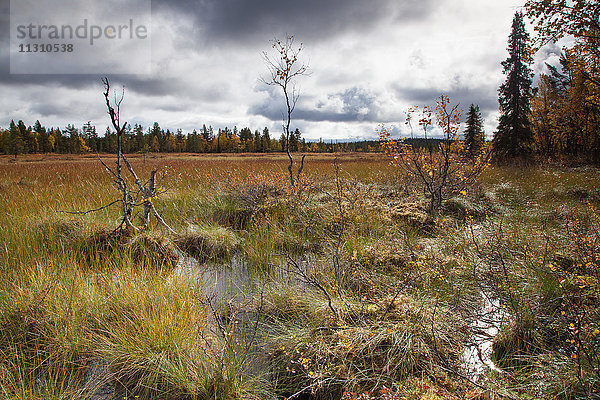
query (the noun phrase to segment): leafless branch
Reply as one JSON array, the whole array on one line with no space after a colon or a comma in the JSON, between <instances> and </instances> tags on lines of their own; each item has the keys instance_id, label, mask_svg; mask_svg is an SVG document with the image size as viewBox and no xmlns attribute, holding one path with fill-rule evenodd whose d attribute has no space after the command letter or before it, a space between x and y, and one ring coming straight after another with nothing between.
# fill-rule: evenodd
<instances>
[{"instance_id":1,"label":"leafless branch","mask_svg":"<svg viewBox=\"0 0 600 400\"><path fill-rule=\"evenodd\" d=\"M100 211L109 207L117 203L122 201L122 199L116 199L110 203L103 206L97 208L84 211L70 211L58 210L57 212L61 213L77 215L85 215L94 212Z\"/></svg>"},{"instance_id":2,"label":"leafless branch","mask_svg":"<svg viewBox=\"0 0 600 400\"><path fill-rule=\"evenodd\" d=\"M115 161L116 165L115 169L110 168L101 158L98 153L96 153L99 160L102 165L112 176L115 184L120 193L120 198L115 200L108 204L94 209L83 211L63 212L71 214L85 215L92 212L99 211L117 203L121 203L122 215L121 223L117 229L124 227L138 232L139 228L133 224L132 219L138 213L133 213L136 206L144 205L144 212L142 216L143 227L148 228L150 214L154 215L158 222L174 234L174 231L164 220L153 204L151 199L159 193L156 189L156 170L152 171L150 177L147 182L143 184L128 159L123 152L122 144L123 140L123 136L127 123L121 124L120 117L120 109L124 96L124 87L119 97L115 92L112 103L110 95L110 83L107 77L101 79L104 86L103 93L108 113L113 127L116 131L117 137L117 156ZM130 189L122 171L122 164L123 162L134 180L137 190Z\"/></svg>"}]
</instances>

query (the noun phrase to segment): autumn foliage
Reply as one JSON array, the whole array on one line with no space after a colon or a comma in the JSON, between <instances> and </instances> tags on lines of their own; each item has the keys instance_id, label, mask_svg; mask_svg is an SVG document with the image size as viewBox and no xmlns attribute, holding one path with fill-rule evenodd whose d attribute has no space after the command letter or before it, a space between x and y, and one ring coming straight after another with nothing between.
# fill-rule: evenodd
<instances>
[{"instance_id":1,"label":"autumn foliage","mask_svg":"<svg viewBox=\"0 0 600 400\"><path fill-rule=\"evenodd\" d=\"M600 51L600 6L598 2L578 0L570 2L554 0L530 0L525 3L525 8L537 34L534 42L535 50L550 42L555 42L564 37L570 37L574 39L572 46L564 47L559 66L548 65L549 72L541 77L537 92L532 101L531 119L534 137L534 151L545 157L562 158L566 157L582 161L590 161L596 163L600 160Z\"/></svg>"},{"instance_id":2,"label":"autumn foliage","mask_svg":"<svg viewBox=\"0 0 600 400\"><path fill-rule=\"evenodd\" d=\"M415 148L405 141L393 139L388 128L381 125L378 132L386 154L392 158L392 163L404 172L409 178L414 180L425 192L429 201L428 211L430 215L435 215L441 206L443 201L455 195L465 194L467 189L474 183L476 178L488 166L489 154L488 146L482 146L481 150L471 158L466 154L464 141L459 139L460 119L461 113L457 105L452 105L449 96L441 95L436 101L435 108L423 107L417 120L427 139L427 130L433 125L433 119L443 134L443 140L435 149L431 142L424 148ZM418 108L411 108L407 115L407 124L411 123Z\"/></svg>"}]
</instances>

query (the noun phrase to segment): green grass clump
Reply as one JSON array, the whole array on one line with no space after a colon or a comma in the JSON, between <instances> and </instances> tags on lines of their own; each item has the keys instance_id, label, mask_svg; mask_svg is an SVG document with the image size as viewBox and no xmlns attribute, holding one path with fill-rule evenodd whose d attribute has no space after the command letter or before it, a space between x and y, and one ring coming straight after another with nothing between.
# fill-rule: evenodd
<instances>
[{"instance_id":1,"label":"green grass clump","mask_svg":"<svg viewBox=\"0 0 600 400\"><path fill-rule=\"evenodd\" d=\"M203 261L209 260L218 261L229 259L240 249L241 240L235 232L227 228L219 226L189 226L186 233L179 236L175 239L177 246L185 252Z\"/></svg>"}]
</instances>

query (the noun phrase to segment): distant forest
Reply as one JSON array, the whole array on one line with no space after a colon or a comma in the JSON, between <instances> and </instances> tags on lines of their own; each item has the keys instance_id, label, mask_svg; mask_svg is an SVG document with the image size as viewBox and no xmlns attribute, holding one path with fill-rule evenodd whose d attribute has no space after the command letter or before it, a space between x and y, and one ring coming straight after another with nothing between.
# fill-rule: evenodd
<instances>
[{"instance_id":1,"label":"distant forest","mask_svg":"<svg viewBox=\"0 0 600 400\"><path fill-rule=\"evenodd\" d=\"M127 129L123 139L123 148L125 153L172 153L177 152L200 153L234 153L249 152L264 153L285 151L285 137L273 138L268 128L253 131L246 127L239 130L235 126L232 130L227 127L215 130L210 126L203 125L200 130L194 130L190 133L183 133L180 129L174 132L162 129L156 121L152 127L146 129L137 124ZM89 121L80 129L68 124L65 129L53 128L46 128L38 121L32 126L26 126L22 120L15 124L12 120L9 130L0 128L0 152L7 154L62 153L78 154L90 152L115 153L117 146L117 134L107 127L104 135L99 135L95 127ZM364 141L346 141L340 142L331 140L311 142L301 138L301 132L297 129L290 134L290 150L296 152L380 152L380 144L378 140ZM424 139L407 139L417 147L425 145ZM432 138L428 143L435 146L438 141Z\"/></svg>"}]
</instances>

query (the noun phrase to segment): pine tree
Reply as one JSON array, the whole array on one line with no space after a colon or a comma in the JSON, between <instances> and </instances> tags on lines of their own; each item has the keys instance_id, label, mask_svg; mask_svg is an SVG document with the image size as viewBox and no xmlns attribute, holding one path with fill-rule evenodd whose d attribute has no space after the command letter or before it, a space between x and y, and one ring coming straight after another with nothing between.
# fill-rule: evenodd
<instances>
[{"instance_id":1,"label":"pine tree","mask_svg":"<svg viewBox=\"0 0 600 400\"><path fill-rule=\"evenodd\" d=\"M261 137L259 130L255 130L254 137L255 148L255 152L262 152L263 150L262 142Z\"/></svg>"},{"instance_id":2,"label":"pine tree","mask_svg":"<svg viewBox=\"0 0 600 400\"><path fill-rule=\"evenodd\" d=\"M158 139L157 136L152 136L151 142L150 145L150 150L153 152L160 152L160 144Z\"/></svg>"},{"instance_id":3,"label":"pine tree","mask_svg":"<svg viewBox=\"0 0 600 400\"><path fill-rule=\"evenodd\" d=\"M10 152L16 158L18 154L22 154L24 151L24 143L23 138L19 129L15 123L11 120L10 127L10 135L9 146Z\"/></svg>"},{"instance_id":4,"label":"pine tree","mask_svg":"<svg viewBox=\"0 0 600 400\"><path fill-rule=\"evenodd\" d=\"M502 64L504 74L508 77L499 89L500 116L498 128L494 135L493 143L495 155L498 159L503 159L528 155L530 151L530 144L532 140L532 133L529 120L530 108L530 100L532 96L532 73L529 66L531 62L528 57L527 47L529 36L525 29L522 13L516 12L512 24L512 29L508 42L509 57Z\"/></svg>"},{"instance_id":5,"label":"pine tree","mask_svg":"<svg viewBox=\"0 0 600 400\"><path fill-rule=\"evenodd\" d=\"M268 127L265 127L263 130L261 139L262 143L261 147L263 152L269 152L271 149L271 142L270 133Z\"/></svg>"},{"instance_id":6,"label":"pine tree","mask_svg":"<svg viewBox=\"0 0 600 400\"><path fill-rule=\"evenodd\" d=\"M48 144L48 138L49 134L46 129L46 128L42 126L39 120L36 121L32 130L36 134L38 143L38 148L40 152L46 153L49 151Z\"/></svg>"},{"instance_id":7,"label":"pine tree","mask_svg":"<svg viewBox=\"0 0 600 400\"><path fill-rule=\"evenodd\" d=\"M471 105L467 114L465 132L464 130L465 149L469 157L473 158L480 153L485 142L483 126L483 120L481 116L479 106Z\"/></svg>"},{"instance_id":8,"label":"pine tree","mask_svg":"<svg viewBox=\"0 0 600 400\"><path fill-rule=\"evenodd\" d=\"M37 136L31 134L31 129L27 128L22 120L18 120L17 127L20 132L20 135L22 139L23 145L23 153L37 153L39 149L37 140Z\"/></svg>"},{"instance_id":9,"label":"pine tree","mask_svg":"<svg viewBox=\"0 0 600 400\"><path fill-rule=\"evenodd\" d=\"M82 134L87 146L89 146L90 151L97 151L97 146L98 136L95 125L91 125L91 121L89 121L83 125L82 130Z\"/></svg>"},{"instance_id":10,"label":"pine tree","mask_svg":"<svg viewBox=\"0 0 600 400\"><path fill-rule=\"evenodd\" d=\"M290 133L289 140L290 151L295 152L297 152L299 149L300 140L301 134L298 128L296 128L295 131Z\"/></svg>"}]
</instances>

